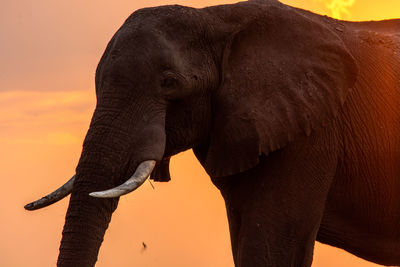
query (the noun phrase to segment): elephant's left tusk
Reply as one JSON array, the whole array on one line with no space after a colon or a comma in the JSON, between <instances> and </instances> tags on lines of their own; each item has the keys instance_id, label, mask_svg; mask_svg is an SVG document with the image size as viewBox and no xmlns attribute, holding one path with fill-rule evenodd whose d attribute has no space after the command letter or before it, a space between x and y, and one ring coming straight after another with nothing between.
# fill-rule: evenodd
<instances>
[{"instance_id":1,"label":"elephant's left tusk","mask_svg":"<svg viewBox=\"0 0 400 267\"><path fill-rule=\"evenodd\" d=\"M27 210L34 210L42 208L50 205L57 202L70 194L73 188L73 186L75 179L75 175L62 186L53 192L38 200L28 204L23 207Z\"/></svg>"},{"instance_id":2,"label":"elephant's left tusk","mask_svg":"<svg viewBox=\"0 0 400 267\"><path fill-rule=\"evenodd\" d=\"M93 197L102 198L112 198L121 196L129 193L133 191L143 184L147 178L148 178L155 166L156 162L155 160L148 160L139 164L135 172L130 179L121 185L111 189L103 191L95 192L88 194Z\"/></svg>"}]
</instances>

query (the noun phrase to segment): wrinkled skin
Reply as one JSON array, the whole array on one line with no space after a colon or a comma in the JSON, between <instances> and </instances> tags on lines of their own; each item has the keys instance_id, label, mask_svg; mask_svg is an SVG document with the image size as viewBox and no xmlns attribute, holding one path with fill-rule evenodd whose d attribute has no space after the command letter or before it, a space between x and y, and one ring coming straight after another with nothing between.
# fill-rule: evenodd
<instances>
[{"instance_id":1,"label":"wrinkled skin","mask_svg":"<svg viewBox=\"0 0 400 267\"><path fill-rule=\"evenodd\" d=\"M103 237L119 198L99 199L88 196L90 192L108 189L124 182L142 161L152 159L158 161L151 178L157 181L169 181L168 161L171 156L191 148L222 194L226 203L235 266L244 267L273 266L311 266L313 248L315 240L341 248L370 261L388 265L400 265L400 94L400 21L358 23L342 22L283 5L272 0L246 2L200 9L178 6L166 6L139 10L131 15L110 41L98 66L96 74L97 104L76 171L76 178L66 218L57 266L94 266Z\"/></svg>"}]
</instances>

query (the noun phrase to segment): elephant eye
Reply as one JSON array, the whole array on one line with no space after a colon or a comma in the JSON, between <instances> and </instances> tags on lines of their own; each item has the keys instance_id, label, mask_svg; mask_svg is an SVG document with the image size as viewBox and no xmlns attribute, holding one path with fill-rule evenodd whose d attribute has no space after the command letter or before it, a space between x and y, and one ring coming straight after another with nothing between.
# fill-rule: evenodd
<instances>
[{"instance_id":1,"label":"elephant eye","mask_svg":"<svg viewBox=\"0 0 400 267\"><path fill-rule=\"evenodd\" d=\"M177 79L170 77L166 78L161 81L161 86L165 88L172 88L176 86L178 82Z\"/></svg>"}]
</instances>

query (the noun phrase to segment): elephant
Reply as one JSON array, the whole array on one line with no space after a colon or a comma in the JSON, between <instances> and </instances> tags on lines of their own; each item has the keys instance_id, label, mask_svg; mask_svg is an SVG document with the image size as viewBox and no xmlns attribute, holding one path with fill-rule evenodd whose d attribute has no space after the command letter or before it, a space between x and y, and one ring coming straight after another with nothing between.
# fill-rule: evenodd
<instances>
[{"instance_id":1,"label":"elephant","mask_svg":"<svg viewBox=\"0 0 400 267\"><path fill-rule=\"evenodd\" d=\"M284 266L311 267L315 241L338 247L366 260L383 265L400 265L400 20L352 22L338 20L286 5L275 0L252 0L234 4L197 8L172 5L140 9L130 15L109 42L96 69L95 82L97 102L75 174L65 185L43 198L24 207L29 210L45 207L72 193L65 221L57 264L62 267L95 265L104 235L121 196L135 190L149 177L154 181L165 182L170 180L169 161L174 154L191 149L223 197L226 206L234 263L237 267Z\"/></svg>"}]
</instances>

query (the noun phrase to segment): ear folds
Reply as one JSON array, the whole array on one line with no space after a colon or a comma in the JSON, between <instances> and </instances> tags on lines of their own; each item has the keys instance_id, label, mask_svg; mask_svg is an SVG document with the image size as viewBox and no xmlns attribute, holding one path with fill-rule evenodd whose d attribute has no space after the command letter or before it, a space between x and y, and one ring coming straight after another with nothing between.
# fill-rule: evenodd
<instances>
[{"instance_id":1,"label":"ear folds","mask_svg":"<svg viewBox=\"0 0 400 267\"><path fill-rule=\"evenodd\" d=\"M271 7L266 14L253 20L233 35L225 50L222 66L222 81L214 99L214 122L208 149L203 149L202 163L208 173L213 177L225 176L244 171L258 164L258 157L262 154L268 154L281 148L301 134L310 135L312 131L333 119L343 104L350 87L354 84L357 74L357 69L354 61L339 36L320 22L314 21L298 13L293 9L285 7Z\"/></svg>"}]
</instances>

